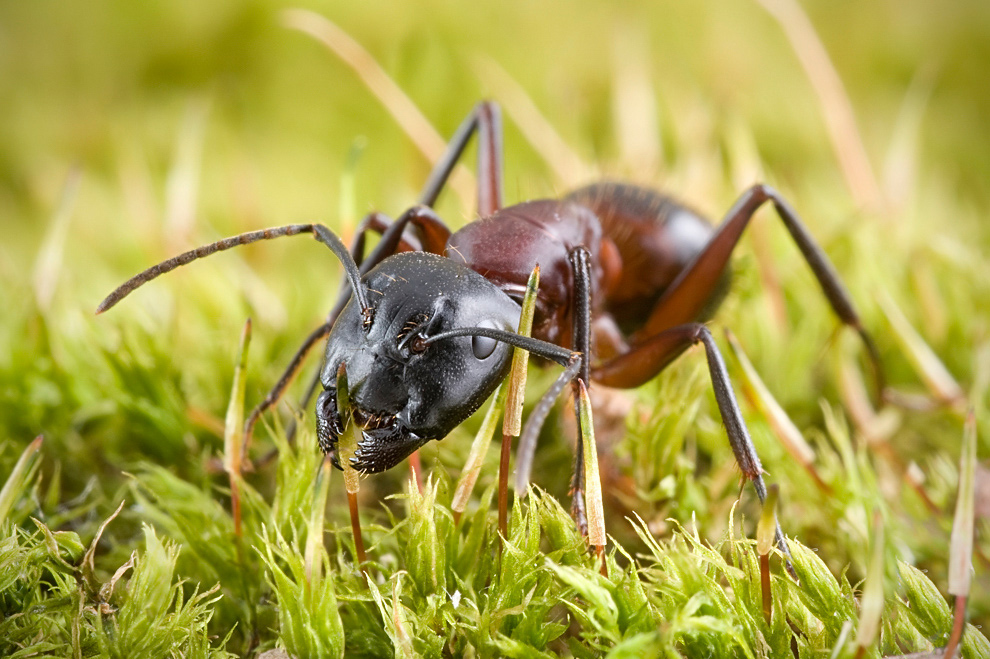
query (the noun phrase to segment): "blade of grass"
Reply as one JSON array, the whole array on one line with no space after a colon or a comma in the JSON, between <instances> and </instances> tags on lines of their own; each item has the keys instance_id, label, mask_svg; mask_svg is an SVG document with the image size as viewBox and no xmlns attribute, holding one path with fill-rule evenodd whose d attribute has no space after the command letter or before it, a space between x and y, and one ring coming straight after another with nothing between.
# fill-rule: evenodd
<instances>
[{"instance_id":1,"label":"blade of grass","mask_svg":"<svg viewBox=\"0 0 990 659\"><path fill-rule=\"evenodd\" d=\"M960 412L960 404L965 398L964 392L958 383L932 349L912 326L891 295L884 290L877 298L880 307L891 324L895 337L907 354L908 358L935 397L955 411Z\"/></svg>"},{"instance_id":2,"label":"blade of grass","mask_svg":"<svg viewBox=\"0 0 990 659\"><path fill-rule=\"evenodd\" d=\"M950 541L949 566L949 593L955 596L953 628L944 655L946 659L951 659L960 641L965 627L966 605L969 594L973 568L972 563L975 513L974 509L977 433L975 414L970 410L966 419L960 465L960 474L956 509Z\"/></svg>"},{"instance_id":3,"label":"blade of grass","mask_svg":"<svg viewBox=\"0 0 990 659\"><path fill-rule=\"evenodd\" d=\"M175 151L171 167L168 174L166 188L165 231L170 251L179 251L187 244L195 223L199 180L205 129L209 112L210 102L204 98L188 102L175 147Z\"/></svg>"},{"instance_id":4,"label":"blade of grass","mask_svg":"<svg viewBox=\"0 0 990 659\"><path fill-rule=\"evenodd\" d=\"M872 546L865 584L860 602L860 615L856 638L856 659L861 659L876 640L879 634L884 605L884 592L883 588L884 568L884 533L883 520L879 511L875 511L873 517Z\"/></svg>"},{"instance_id":5,"label":"blade of grass","mask_svg":"<svg viewBox=\"0 0 990 659\"><path fill-rule=\"evenodd\" d=\"M818 97L828 133L848 187L858 205L870 210L882 209L885 201L859 132L853 108L843 83L813 25L800 5L794 0L756 0L779 23L806 73Z\"/></svg>"},{"instance_id":6,"label":"blade of grass","mask_svg":"<svg viewBox=\"0 0 990 659\"><path fill-rule=\"evenodd\" d=\"M287 9L281 15L284 25L309 35L326 46L357 74L359 78L389 113L431 164L437 162L445 152L446 142L411 100L364 47L338 26L323 16L312 11L301 9ZM473 177L463 165L458 165L451 174L449 184L460 199L465 208L470 207L474 196Z\"/></svg>"},{"instance_id":7,"label":"blade of grass","mask_svg":"<svg viewBox=\"0 0 990 659\"><path fill-rule=\"evenodd\" d=\"M62 267L64 250L70 221L77 197L82 177L82 170L77 166L71 169L65 182L56 211L49 224L36 260L33 276L35 299L38 308L43 311L47 311L51 304Z\"/></svg>"},{"instance_id":8,"label":"blade of grass","mask_svg":"<svg viewBox=\"0 0 990 659\"><path fill-rule=\"evenodd\" d=\"M345 424L345 429L338 439L338 449L339 461L344 473L344 479L348 502L357 560L362 570L367 558L364 546L360 523L357 496L360 490L360 475L353 466L353 461L362 433L360 426L352 419L349 397L345 364L341 363L336 376L338 403L338 411Z\"/></svg>"},{"instance_id":9,"label":"blade of grass","mask_svg":"<svg viewBox=\"0 0 990 659\"><path fill-rule=\"evenodd\" d=\"M321 569L325 516L332 470L332 464L328 456L325 456L315 483L313 500L308 528L308 533L305 546L304 561L306 580L309 584L322 579Z\"/></svg>"},{"instance_id":10,"label":"blade of grass","mask_svg":"<svg viewBox=\"0 0 990 659\"><path fill-rule=\"evenodd\" d=\"M111 522L118 516L125 506L126 501L122 501L115 511L101 523L81 562L81 574L86 584L90 588L91 592L98 592L100 585L96 576L95 559L96 549L103 534Z\"/></svg>"},{"instance_id":11,"label":"blade of grass","mask_svg":"<svg viewBox=\"0 0 990 659\"><path fill-rule=\"evenodd\" d=\"M579 408L581 440L583 444L585 460L585 499L588 524L588 542L594 548L601 562L601 573L607 577L607 566L605 560L606 535L600 473L591 404L585 384L579 378Z\"/></svg>"},{"instance_id":12,"label":"blade of grass","mask_svg":"<svg viewBox=\"0 0 990 659\"><path fill-rule=\"evenodd\" d=\"M595 173L593 168L584 162L560 136L556 129L542 114L524 88L512 78L510 74L493 59L479 56L474 59L474 69L482 80L494 90L494 96L498 98L509 115L527 140L551 168L558 183L567 186L592 178Z\"/></svg>"},{"instance_id":13,"label":"blade of grass","mask_svg":"<svg viewBox=\"0 0 990 659\"><path fill-rule=\"evenodd\" d=\"M247 356L251 338L252 323L250 317L245 323L241 336L237 362L235 366L231 393L225 420L224 433L224 445L223 468L228 473L231 492L231 504L236 537L242 537L240 487L241 473L244 457L242 452L245 440L243 419L246 384L246 373Z\"/></svg>"},{"instance_id":14,"label":"blade of grass","mask_svg":"<svg viewBox=\"0 0 990 659\"><path fill-rule=\"evenodd\" d=\"M515 437L520 434L522 425L522 417L529 352L520 348L514 348L509 381L511 385L508 389L503 432ZM522 303L522 308L517 333L527 337L531 335L533 320L535 313L535 303L540 281L540 268L538 263L530 275Z\"/></svg>"},{"instance_id":15,"label":"blade of grass","mask_svg":"<svg viewBox=\"0 0 990 659\"><path fill-rule=\"evenodd\" d=\"M461 516L466 508L472 491L480 474L484 459L490 444L505 404L507 387L503 384L498 389L492 399L487 410L481 426L476 434L452 498L451 507L456 522L459 522Z\"/></svg>"},{"instance_id":16,"label":"blade of grass","mask_svg":"<svg viewBox=\"0 0 990 659\"><path fill-rule=\"evenodd\" d=\"M620 152L620 160L634 171L654 172L659 170L662 159L662 141L659 133L657 100L653 88L654 73L650 70L652 62L648 35L644 25L622 22L613 30L612 49L613 79L612 112L615 132Z\"/></svg>"},{"instance_id":17,"label":"blade of grass","mask_svg":"<svg viewBox=\"0 0 990 659\"><path fill-rule=\"evenodd\" d=\"M18 499L28 488L37 470L38 464L39 452L44 438L40 434L25 448L0 491L0 525L6 522Z\"/></svg>"},{"instance_id":18,"label":"blade of grass","mask_svg":"<svg viewBox=\"0 0 990 659\"><path fill-rule=\"evenodd\" d=\"M775 483L769 486L767 497L763 504L761 515L757 529L757 550L759 555L761 579L761 600L763 616L768 627L771 623L772 599L769 564L770 552L774 545L777 525L776 520L776 508L779 495L779 485Z\"/></svg>"},{"instance_id":19,"label":"blade of grass","mask_svg":"<svg viewBox=\"0 0 990 659\"><path fill-rule=\"evenodd\" d=\"M522 424L522 414L527 374L529 352L516 346L513 350L512 364L506 387L507 389L500 459L498 501L499 529L503 539L508 537L508 488L510 455L512 438L520 435ZM539 285L540 269L538 263L531 272L523 299L517 334L530 337L535 311L535 303ZM525 496L525 492L517 492L517 497L521 498Z\"/></svg>"}]
</instances>

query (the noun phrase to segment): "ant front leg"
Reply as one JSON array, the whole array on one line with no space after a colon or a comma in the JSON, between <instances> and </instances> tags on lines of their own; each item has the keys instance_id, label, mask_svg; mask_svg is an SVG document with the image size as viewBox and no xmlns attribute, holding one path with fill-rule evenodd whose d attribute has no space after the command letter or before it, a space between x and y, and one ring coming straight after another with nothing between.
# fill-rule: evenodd
<instances>
[{"instance_id":1,"label":"ant front leg","mask_svg":"<svg viewBox=\"0 0 990 659\"><path fill-rule=\"evenodd\" d=\"M574 401L574 411L577 422L578 438L575 449L570 486L572 500L571 513L582 536L588 537L588 523L585 497L584 446L581 440L582 430L579 400L580 380L586 384L590 382L590 367L589 360L591 336L591 256L585 247L577 247L568 252L573 284L571 299L573 314L572 341L573 354L576 360L573 366L574 373L568 381L571 382ZM525 496L529 483L534 459L538 433L530 430L541 426L549 410L538 407L532 412L528 426L521 436L517 450L515 488L518 496Z\"/></svg>"},{"instance_id":2,"label":"ant front leg","mask_svg":"<svg viewBox=\"0 0 990 659\"><path fill-rule=\"evenodd\" d=\"M591 377L607 386L630 387L630 374L637 376L647 372L651 373L647 380L655 376L693 344L701 343L705 347L710 376L720 414L736 461L745 476L752 481L762 504L765 500L767 493L761 462L749 434L730 383L724 360L708 328L701 323L688 323L665 330L641 343L628 352L593 369ZM776 543L786 558L787 569L792 576L796 576L793 570L791 556L779 524L776 521ZM632 377L636 381L640 381L640 377Z\"/></svg>"},{"instance_id":3,"label":"ant front leg","mask_svg":"<svg viewBox=\"0 0 990 659\"><path fill-rule=\"evenodd\" d=\"M593 547L601 563L602 574L607 575L604 550L606 541L600 482L586 483L586 473L597 474L597 449L594 440L594 431L586 384L590 382L589 358L591 346L591 255L585 247L579 246L567 252L572 274L571 306L574 320L572 331L572 355L575 360L573 374L569 379L572 389L577 432L570 486L572 501L571 513L580 533ZM536 434L526 430L520 439L517 455L516 488L521 497L525 493L535 451ZM532 413L530 422L536 417L535 427L539 427L546 412L538 409ZM585 454L585 443L594 454ZM589 514L592 522L589 528Z\"/></svg>"},{"instance_id":4,"label":"ant front leg","mask_svg":"<svg viewBox=\"0 0 990 659\"><path fill-rule=\"evenodd\" d=\"M872 339L863 327L849 295L834 268L793 209L775 190L765 185L755 185L743 193L727 214L716 232L691 264L686 267L659 299L644 326L630 342L634 344L668 328L697 319L715 291L742 233L758 208L768 201L772 202L778 215L804 256L830 305L842 322L856 330L864 343L873 371L877 398L883 402L885 395L885 381L877 349ZM635 383L621 386L637 386L652 378L655 373L634 367L633 371L641 374L643 378L633 378Z\"/></svg>"},{"instance_id":5,"label":"ant front leg","mask_svg":"<svg viewBox=\"0 0 990 659\"><path fill-rule=\"evenodd\" d=\"M575 448L570 487L572 498L572 515L583 536L588 535L588 523L584 491L585 487L584 448L581 438L581 417L579 407L579 380L583 381L586 385L590 384L589 365L591 326L591 277L590 254L583 246L570 251L568 255L573 274L572 304L573 316L572 348L582 355L578 379L572 383L575 416L577 420L578 438Z\"/></svg>"},{"instance_id":6,"label":"ant front leg","mask_svg":"<svg viewBox=\"0 0 990 659\"><path fill-rule=\"evenodd\" d=\"M432 207L475 131L479 133L477 175L478 191L478 214L483 218L502 208L502 130L500 109L496 103L489 101L479 102L457 130L448 145L447 151L435 165L420 195L419 204Z\"/></svg>"},{"instance_id":7,"label":"ant front leg","mask_svg":"<svg viewBox=\"0 0 990 659\"><path fill-rule=\"evenodd\" d=\"M294 355L289 365L274 386L265 397L250 413L244 425L242 455L247 455L247 450L255 425L263 413L278 403L285 391L297 375L309 353L315 345L328 336L332 326L331 322L325 322L310 334ZM295 432L295 423L286 431L290 442L294 436ZM305 398L306 403L313 394L311 392Z\"/></svg>"}]
</instances>

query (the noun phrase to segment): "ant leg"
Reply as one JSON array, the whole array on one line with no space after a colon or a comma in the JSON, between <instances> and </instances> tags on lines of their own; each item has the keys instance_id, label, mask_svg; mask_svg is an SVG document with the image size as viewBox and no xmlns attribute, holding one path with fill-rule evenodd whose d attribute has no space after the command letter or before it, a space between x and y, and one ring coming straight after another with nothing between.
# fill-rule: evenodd
<instances>
[{"instance_id":1,"label":"ant leg","mask_svg":"<svg viewBox=\"0 0 990 659\"><path fill-rule=\"evenodd\" d=\"M317 342L327 336L332 325L349 296L349 286L345 282L337 299L343 302L336 305L323 324L307 337L292 359L280 378L266 396L251 412L244 426L245 453L257 421L263 413L278 403L287 388L301 368L303 362ZM385 213L371 212L363 218L358 227L351 249L352 258L359 267L363 266L366 234L370 231L383 233L395 223ZM300 403L304 409L311 399L319 382L319 368L311 380ZM416 249L420 245L409 242L404 236L398 236L396 252L405 249ZM293 441L296 430L296 424L294 419L286 429L286 435L289 442ZM367 270L361 268L362 275Z\"/></svg>"},{"instance_id":2,"label":"ant leg","mask_svg":"<svg viewBox=\"0 0 990 659\"><path fill-rule=\"evenodd\" d=\"M584 449L580 431L581 425L579 409L579 380L590 384L589 371L589 363L591 327L590 280L591 282L590 255L585 248L579 247L570 251L568 255L573 273L572 307L574 316L572 339L572 349L581 354L581 365L577 377L572 383L574 403L574 412L577 419L578 437L575 448L570 487L572 498L572 507L571 512L583 536L588 535L588 525L584 495Z\"/></svg>"},{"instance_id":3,"label":"ant leg","mask_svg":"<svg viewBox=\"0 0 990 659\"><path fill-rule=\"evenodd\" d=\"M373 211L364 217L358 226L351 248L351 255L363 274L367 271L364 257L366 236L369 231L384 233L394 224L393 220L384 213ZM249 420L256 419L265 411L276 404L295 375L296 369L300 368L303 360L312 347L311 340L316 341L315 331L302 345L279 380L262 402L252 410ZM327 334L349 297L349 286L342 284L338 299L322 326L327 328ZM300 408L307 408L317 389L322 368L322 362L312 375L300 400ZM286 437L289 443L293 441L298 427L294 418L286 428ZM415 250L418 246L405 239L399 241L398 251L406 247ZM245 429L245 443L250 438L254 423ZM268 460L274 454L269 454L264 461Z\"/></svg>"},{"instance_id":4,"label":"ant leg","mask_svg":"<svg viewBox=\"0 0 990 659\"><path fill-rule=\"evenodd\" d=\"M498 105L490 101L482 101L476 105L459 127L449 142L447 150L442 157L435 165L420 195L419 204L432 207L475 131L479 131L478 162L478 212L481 217L491 215L502 207L502 138L501 115Z\"/></svg>"},{"instance_id":5,"label":"ant leg","mask_svg":"<svg viewBox=\"0 0 990 659\"><path fill-rule=\"evenodd\" d=\"M408 210L396 222L391 222L385 214L371 212L361 223L352 251L362 275L389 256L401 250L403 243L410 248L415 248L403 234L407 225L412 224L417 230L421 250L442 255L451 231L432 209L451 172L461 157L471 137L476 130L480 133L478 154L479 214L485 216L497 211L502 206L502 135L500 111L496 103L485 101L478 103L455 133L442 157L435 165L419 197L419 204ZM381 232L381 239L367 259L363 257L366 233L370 230ZM326 321L331 325L347 300L343 293Z\"/></svg>"},{"instance_id":6,"label":"ant leg","mask_svg":"<svg viewBox=\"0 0 990 659\"><path fill-rule=\"evenodd\" d=\"M578 357L577 369L570 380L572 386L574 411L577 422L578 436L575 446L570 489L572 498L571 513L582 536L588 538L588 524L586 504L584 494L585 487L584 472L584 449L581 430L581 417L579 405L580 385L578 380L589 383L589 361L591 334L591 309L590 288L591 276L590 255L585 247L576 247L568 253L574 283L571 300L574 319L572 335L572 354ZM538 435L527 427L520 439L517 450L515 486L517 493L525 493L529 480ZM538 414L535 410L530 417L539 417L537 429L541 424L547 409Z\"/></svg>"},{"instance_id":7,"label":"ant leg","mask_svg":"<svg viewBox=\"0 0 990 659\"><path fill-rule=\"evenodd\" d=\"M367 234L372 232L382 235L394 224L394 220L384 213L373 211L363 218L356 229L351 247L351 254L358 266L362 267L365 257ZM413 236L401 235L395 252L408 251L420 251L422 248L419 241Z\"/></svg>"},{"instance_id":8,"label":"ant leg","mask_svg":"<svg viewBox=\"0 0 990 659\"><path fill-rule=\"evenodd\" d=\"M501 114L498 104L486 101L477 106L479 121L478 167L477 175L478 181L478 210L481 217L489 216L503 207L503 167L502 158L503 154Z\"/></svg>"},{"instance_id":9,"label":"ant leg","mask_svg":"<svg viewBox=\"0 0 990 659\"><path fill-rule=\"evenodd\" d=\"M830 305L842 322L856 330L865 345L874 375L878 398L883 401L885 384L877 349L872 339L863 327L849 295L828 258L804 226L796 212L775 190L765 185L755 185L742 194L728 213L712 238L691 264L687 266L659 299L646 323L633 339L633 343L673 326L689 322L697 318L709 300L725 270L732 252L756 210L766 202L770 201L811 268Z\"/></svg>"},{"instance_id":10,"label":"ant leg","mask_svg":"<svg viewBox=\"0 0 990 659\"><path fill-rule=\"evenodd\" d=\"M419 205L407 210L396 222L383 213L375 212L369 213L360 223L353 242L351 252L357 264L362 267L362 274L388 256L399 252L412 251L422 251L442 255L451 231L429 206ZM364 268L366 236L370 232L378 233L381 237L379 244L368 258L369 265ZM415 230L415 235L411 235L404 230L411 224Z\"/></svg>"},{"instance_id":11,"label":"ant leg","mask_svg":"<svg viewBox=\"0 0 990 659\"><path fill-rule=\"evenodd\" d=\"M276 384L261 402L253 409L244 425L244 450L246 455L246 450L256 424L261 415L280 400L286 389L298 373L304 360L315 345L329 334L331 323L324 323L310 334L295 354L290 363Z\"/></svg>"},{"instance_id":12,"label":"ant leg","mask_svg":"<svg viewBox=\"0 0 990 659\"><path fill-rule=\"evenodd\" d=\"M639 377L647 370L651 375L645 379L652 378L693 344L701 343L705 348L711 380L720 414L735 458L744 475L752 481L761 503L765 500L767 492L760 460L748 432L737 403L722 356L708 328L701 323L689 323L667 329L648 339L628 352L592 370L592 377L606 386L629 387L630 373L633 380L646 381ZM787 560L788 571L794 576L790 553L778 521L775 541Z\"/></svg>"},{"instance_id":13,"label":"ant leg","mask_svg":"<svg viewBox=\"0 0 990 659\"><path fill-rule=\"evenodd\" d=\"M419 197L418 205L408 210L394 222L382 213L372 212L361 221L352 250L353 258L359 266L362 275L389 256L405 249L416 249L442 255L451 231L432 209L450 174L462 155L476 129L480 134L478 154L479 214L485 217L502 207L502 138L501 117L498 105L489 101L479 102L454 134L444 155L435 165ZM381 239L367 259L363 258L367 231L375 231L381 234ZM331 325L346 302L346 296L341 295L334 309L328 316L327 322ZM403 233L409 223L417 229L420 244L416 245Z\"/></svg>"},{"instance_id":14,"label":"ant leg","mask_svg":"<svg viewBox=\"0 0 990 659\"><path fill-rule=\"evenodd\" d=\"M451 231L430 206L416 205L404 212L396 221L392 222L382 214L371 213L362 223L363 231L356 236L353 248L354 257L360 266L362 276L390 255L415 247L417 251L423 251L442 255ZM368 256L364 257L364 241L369 230L379 231L381 235L379 242ZM410 224L416 229L416 237L410 236L404 233Z\"/></svg>"},{"instance_id":15,"label":"ant leg","mask_svg":"<svg viewBox=\"0 0 990 659\"><path fill-rule=\"evenodd\" d=\"M575 447L570 487L572 498L571 514L582 536L587 538L589 529L585 496L585 462L580 403L580 391L582 383L589 383L589 361L591 334L591 276L590 255L585 247L576 247L568 255L573 274L572 306L574 317L572 337L572 355L577 358L577 368L568 377L572 387L574 410L578 435ZM525 493L531 470L538 430L548 409L540 411L534 410L520 439L517 451L516 480L516 493ZM530 424L534 417L539 419L535 424L536 432L530 432ZM556 392L549 400L551 404L556 397Z\"/></svg>"},{"instance_id":16,"label":"ant leg","mask_svg":"<svg viewBox=\"0 0 990 659\"><path fill-rule=\"evenodd\" d=\"M590 284L591 280L590 255L584 247L577 247L568 253L574 283L571 300L574 320L572 334L572 353L577 359L573 375L569 377L574 395L574 406L579 438L576 442L570 487L572 498L571 513L582 535L588 537L588 526L584 494L584 449L580 431L581 427L578 395L579 389L578 379L589 382L590 365L587 356L590 352L591 332L591 313ZM542 405L532 412L526 428L520 438L517 450L515 485L516 493L525 493L529 483L538 435L538 430L550 408L542 409ZM557 398L555 393L550 399L550 404Z\"/></svg>"}]
</instances>

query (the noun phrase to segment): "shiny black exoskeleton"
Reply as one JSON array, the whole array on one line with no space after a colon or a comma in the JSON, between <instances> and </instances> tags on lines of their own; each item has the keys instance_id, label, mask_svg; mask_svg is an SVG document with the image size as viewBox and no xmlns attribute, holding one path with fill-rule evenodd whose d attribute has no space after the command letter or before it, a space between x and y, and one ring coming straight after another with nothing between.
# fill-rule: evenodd
<instances>
[{"instance_id":1,"label":"shiny black exoskeleton","mask_svg":"<svg viewBox=\"0 0 990 659\"><path fill-rule=\"evenodd\" d=\"M336 376L342 363L346 369L353 418L362 428L362 439L358 446L353 467L364 473L380 472L392 468L427 441L444 437L478 408L504 378L511 362L511 346L481 335L450 338L434 344L425 343L427 338L456 329L487 328L512 332L518 322L521 307L481 275L449 259L429 253L409 252L389 257L363 277L371 312L369 321L352 296L330 331L321 379L324 388L316 407L319 444L339 468L336 439L345 429L337 408Z\"/></svg>"}]
</instances>

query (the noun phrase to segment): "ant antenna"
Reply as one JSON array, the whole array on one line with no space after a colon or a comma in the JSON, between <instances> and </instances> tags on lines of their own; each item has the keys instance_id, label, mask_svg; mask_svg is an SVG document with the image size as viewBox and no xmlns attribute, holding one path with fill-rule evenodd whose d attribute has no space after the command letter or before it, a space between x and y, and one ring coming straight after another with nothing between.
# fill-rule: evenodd
<instances>
[{"instance_id":1,"label":"ant antenna","mask_svg":"<svg viewBox=\"0 0 990 659\"><path fill-rule=\"evenodd\" d=\"M365 288L361 281L361 273L349 250L340 238L326 226L319 224L310 225L316 238L330 248L344 267L346 275L354 295L361 309L366 321L366 327L371 325L372 309L368 303Z\"/></svg>"},{"instance_id":2,"label":"ant antenna","mask_svg":"<svg viewBox=\"0 0 990 659\"><path fill-rule=\"evenodd\" d=\"M210 244L193 249L171 258L147 269L129 279L106 297L97 308L96 314L104 313L137 288L159 276L191 262L218 252L259 241L305 233L312 233L317 240L329 247L344 267L348 281L369 325L372 311L368 301L359 270L350 253L339 237L324 225L316 224L295 224L244 233L223 239Z\"/></svg>"}]
</instances>

